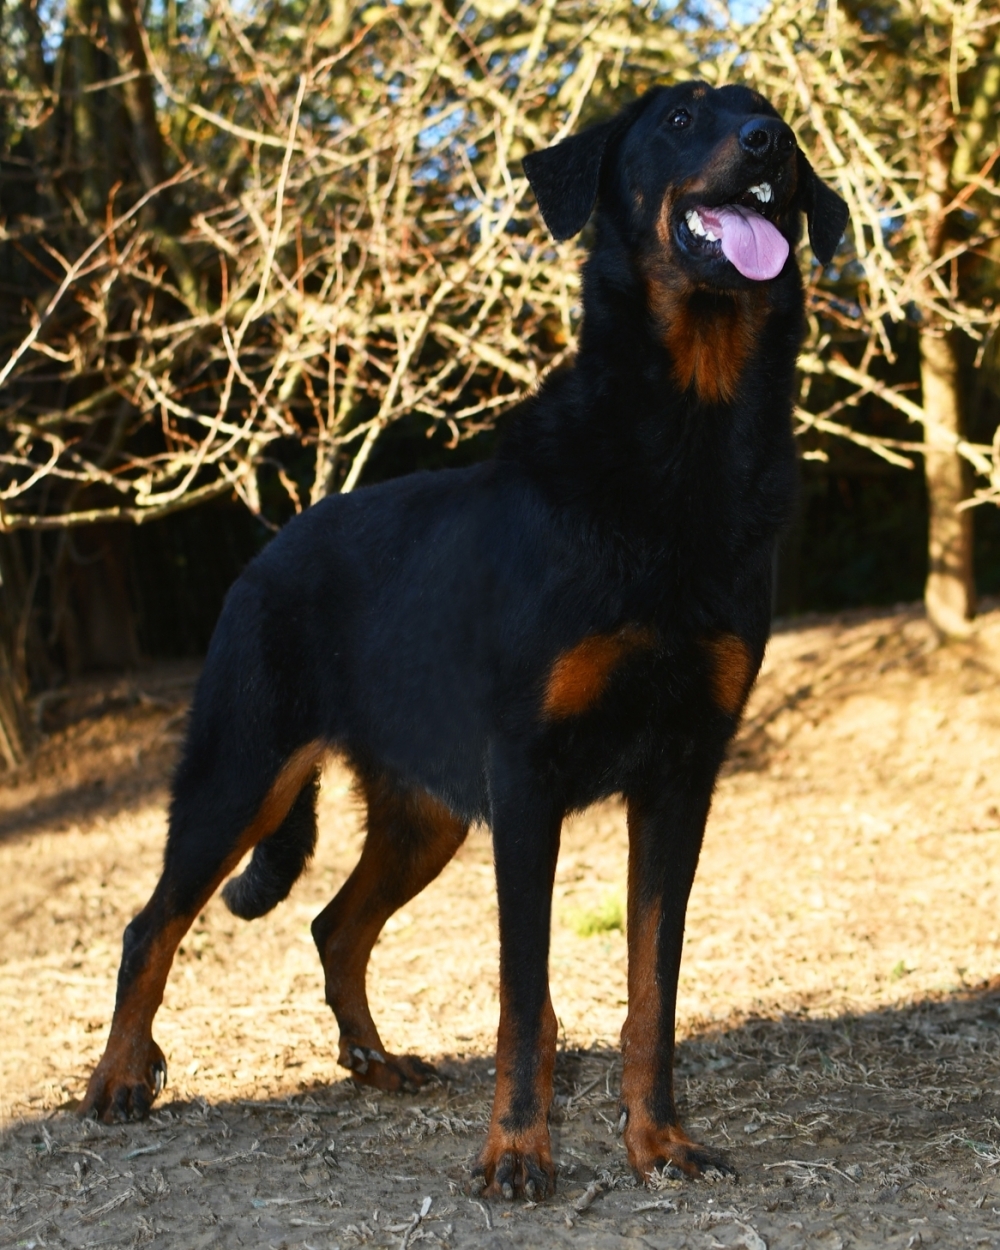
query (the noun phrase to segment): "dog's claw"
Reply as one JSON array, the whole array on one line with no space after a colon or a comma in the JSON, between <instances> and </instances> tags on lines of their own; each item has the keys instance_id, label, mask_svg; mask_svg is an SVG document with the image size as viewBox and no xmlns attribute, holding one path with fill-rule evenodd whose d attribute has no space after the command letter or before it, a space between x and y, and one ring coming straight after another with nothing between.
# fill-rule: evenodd
<instances>
[{"instance_id":1,"label":"dog's claw","mask_svg":"<svg viewBox=\"0 0 1000 1250\"><path fill-rule=\"evenodd\" d=\"M645 1183L655 1186L658 1180L702 1179L735 1176L735 1170L721 1155L697 1143L680 1136L643 1142L644 1149L636 1151L633 1143L630 1149L630 1161L639 1177Z\"/></svg>"},{"instance_id":2,"label":"dog's claw","mask_svg":"<svg viewBox=\"0 0 1000 1250\"><path fill-rule=\"evenodd\" d=\"M168 1073L167 1066L165 1059L161 1054L159 1059L155 1061L152 1069L153 1085L152 1095L154 1102L166 1086Z\"/></svg>"},{"instance_id":3,"label":"dog's claw","mask_svg":"<svg viewBox=\"0 0 1000 1250\"><path fill-rule=\"evenodd\" d=\"M539 1202L555 1191L555 1172L547 1146L547 1137L544 1148L540 1142L536 1150L508 1149L486 1147L473 1172L471 1185L480 1187L475 1191L489 1198L501 1198L509 1202L520 1196L531 1202Z\"/></svg>"},{"instance_id":4,"label":"dog's claw","mask_svg":"<svg viewBox=\"0 0 1000 1250\"><path fill-rule=\"evenodd\" d=\"M91 1076L86 1093L76 1111L81 1118L98 1120L110 1124L144 1119L149 1113L153 1103L166 1085L167 1069L165 1058L156 1043L150 1038L147 1044L147 1060L145 1065L138 1063L135 1056L136 1046L111 1045Z\"/></svg>"},{"instance_id":5,"label":"dog's claw","mask_svg":"<svg viewBox=\"0 0 1000 1250\"><path fill-rule=\"evenodd\" d=\"M415 1092L432 1080L439 1079L436 1070L417 1056L399 1056L387 1055L372 1047L342 1042L339 1063L350 1070L355 1080L360 1084L369 1085L387 1092Z\"/></svg>"},{"instance_id":6,"label":"dog's claw","mask_svg":"<svg viewBox=\"0 0 1000 1250\"><path fill-rule=\"evenodd\" d=\"M351 1047L349 1052L351 1061L350 1066L351 1070L360 1075L364 1075L368 1073L369 1064L368 1051L359 1047Z\"/></svg>"}]
</instances>

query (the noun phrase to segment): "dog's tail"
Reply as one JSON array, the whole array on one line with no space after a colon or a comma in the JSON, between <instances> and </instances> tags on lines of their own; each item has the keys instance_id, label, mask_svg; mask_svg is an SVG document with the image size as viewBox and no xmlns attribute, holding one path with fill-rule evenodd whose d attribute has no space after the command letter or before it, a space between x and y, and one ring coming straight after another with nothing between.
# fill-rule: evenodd
<instances>
[{"instance_id":1,"label":"dog's tail","mask_svg":"<svg viewBox=\"0 0 1000 1250\"><path fill-rule=\"evenodd\" d=\"M222 889L222 897L229 910L235 915L246 920L256 919L266 914L286 898L314 852L316 843L316 802L319 786L319 772L318 768L301 791L281 825L271 834L256 845L249 864L239 876L230 879Z\"/></svg>"}]
</instances>

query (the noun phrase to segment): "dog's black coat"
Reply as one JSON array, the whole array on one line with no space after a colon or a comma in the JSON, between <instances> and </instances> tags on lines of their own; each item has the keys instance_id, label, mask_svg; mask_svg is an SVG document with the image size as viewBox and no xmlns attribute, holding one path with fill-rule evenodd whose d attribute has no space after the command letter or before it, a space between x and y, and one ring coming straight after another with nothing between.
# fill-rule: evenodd
<instances>
[{"instance_id":1,"label":"dog's black coat","mask_svg":"<svg viewBox=\"0 0 1000 1250\"><path fill-rule=\"evenodd\" d=\"M709 1157L680 1136L670 1083L674 994L684 912L714 781L769 635L773 546L791 505L796 475L790 416L795 358L803 331L803 292L793 253L776 279L754 285L724 260L687 250L671 208L681 189L716 179L716 204L767 174L775 188L775 221L794 245L804 211L816 255L828 262L846 224L843 205L789 145L789 131L760 97L739 86L716 90L692 83L651 90L622 114L524 162L545 219L557 239L582 229L596 203L595 240L584 273L584 316L576 364L551 378L515 413L497 457L474 467L413 475L324 500L288 525L231 589L207 656L174 789L163 880L152 903L133 925L120 979L119 1012L158 932L174 917L194 914L295 751L317 740L343 752L364 780L431 796L463 824L483 820L493 831L501 911L502 997L510 1027L483 1173L497 1192L544 1192L550 1172L544 1129L548 927L552 876L562 815L614 792L627 796L630 812L630 958L655 970L658 1007L642 1028L654 1039L641 1076L644 1110L626 1104L628 1119L661 1139L651 1148L626 1135L633 1164L643 1173L666 1160L693 1172ZM744 298L752 301L751 346L730 397L681 382L652 294L659 272L682 293L668 306L710 322ZM309 780L278 829L258 842L249 868L225 888L226 902L241 917L261 915L286 895L313 848L315 784ZM747 667L736 700L720 696L715 639L743 646ZM130 1110L120 1092L94 1090L88 1108ZM585 683L572 697L555 690L557 672L573 672ZM649 953L636 946L644 915L656 917ZM754 143L774 150L760 157L740 138L750 126Z\"/></svg>"}]
</instances>

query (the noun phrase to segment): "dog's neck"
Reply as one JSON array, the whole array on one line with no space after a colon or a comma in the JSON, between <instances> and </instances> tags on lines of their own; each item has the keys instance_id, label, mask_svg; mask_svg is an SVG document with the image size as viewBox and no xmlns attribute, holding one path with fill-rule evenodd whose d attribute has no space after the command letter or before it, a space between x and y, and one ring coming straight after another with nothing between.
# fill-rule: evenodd
<instances>
[{"instance_id":1,"label":"dog's neck","mask_svg":"<svg viewBox=\"0 0 1000 1250\"><path fill-rule=\"evenodd\" d=\"M802 330L802 291L794 270L764 288L733 295L655 290L651 299L649 269L632 263L625 239L617 248L604 232L584 270L584 313L578 355L572 368L553 376L544 387L551 402L537 407L529 403L515 422L506 449L562 503L578 502L625 533L659 534L692 524L691 508L715 518L697 521L727 534L733 529L726 517L734 508L742 517L737 530L750 518L743 504L756 497L750 529L774 533L788 512L795 473L790 420L795 354Z\"/></svg>"},{"instance_id":2,"label":"dog's neck","mask_svg":"<svg viewBox=\"0 0 1000 1250\"><path fill-rule=\"evenodd\" d=\"M792 266L777 279L724 292L697 287L670 255L642 255L605 214L598 213L599 243L584 268L584 313L577 366L590 373L651 379L658 396L670 396L675 411L686 412L694 406L708 408L747 402L746 381L765 346L770 322L784 323L792 335L802 337L802 294L797 272Z\"/></svg>"}]
</instances>

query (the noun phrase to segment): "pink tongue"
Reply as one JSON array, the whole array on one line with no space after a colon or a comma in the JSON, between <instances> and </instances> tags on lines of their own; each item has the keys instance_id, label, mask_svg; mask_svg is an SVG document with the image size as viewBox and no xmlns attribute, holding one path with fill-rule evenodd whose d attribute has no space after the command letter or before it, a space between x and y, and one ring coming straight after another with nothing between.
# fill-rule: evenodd
<instances>
[{"instance_id":1,"label":"pink tongue","mask_svg":"<svg viewBox=\"0 0 1000 1250\"><path fill-rule=\"evenodd\" d=\"M732 206L722 206L717 208L698 207L697 211L704 224L721 239L723 253L742 275L754 280L765 280L773 278L781 271L789 252L789 244L780 232L764 218L751 210Z\"/></svg>"}]
</instances>

